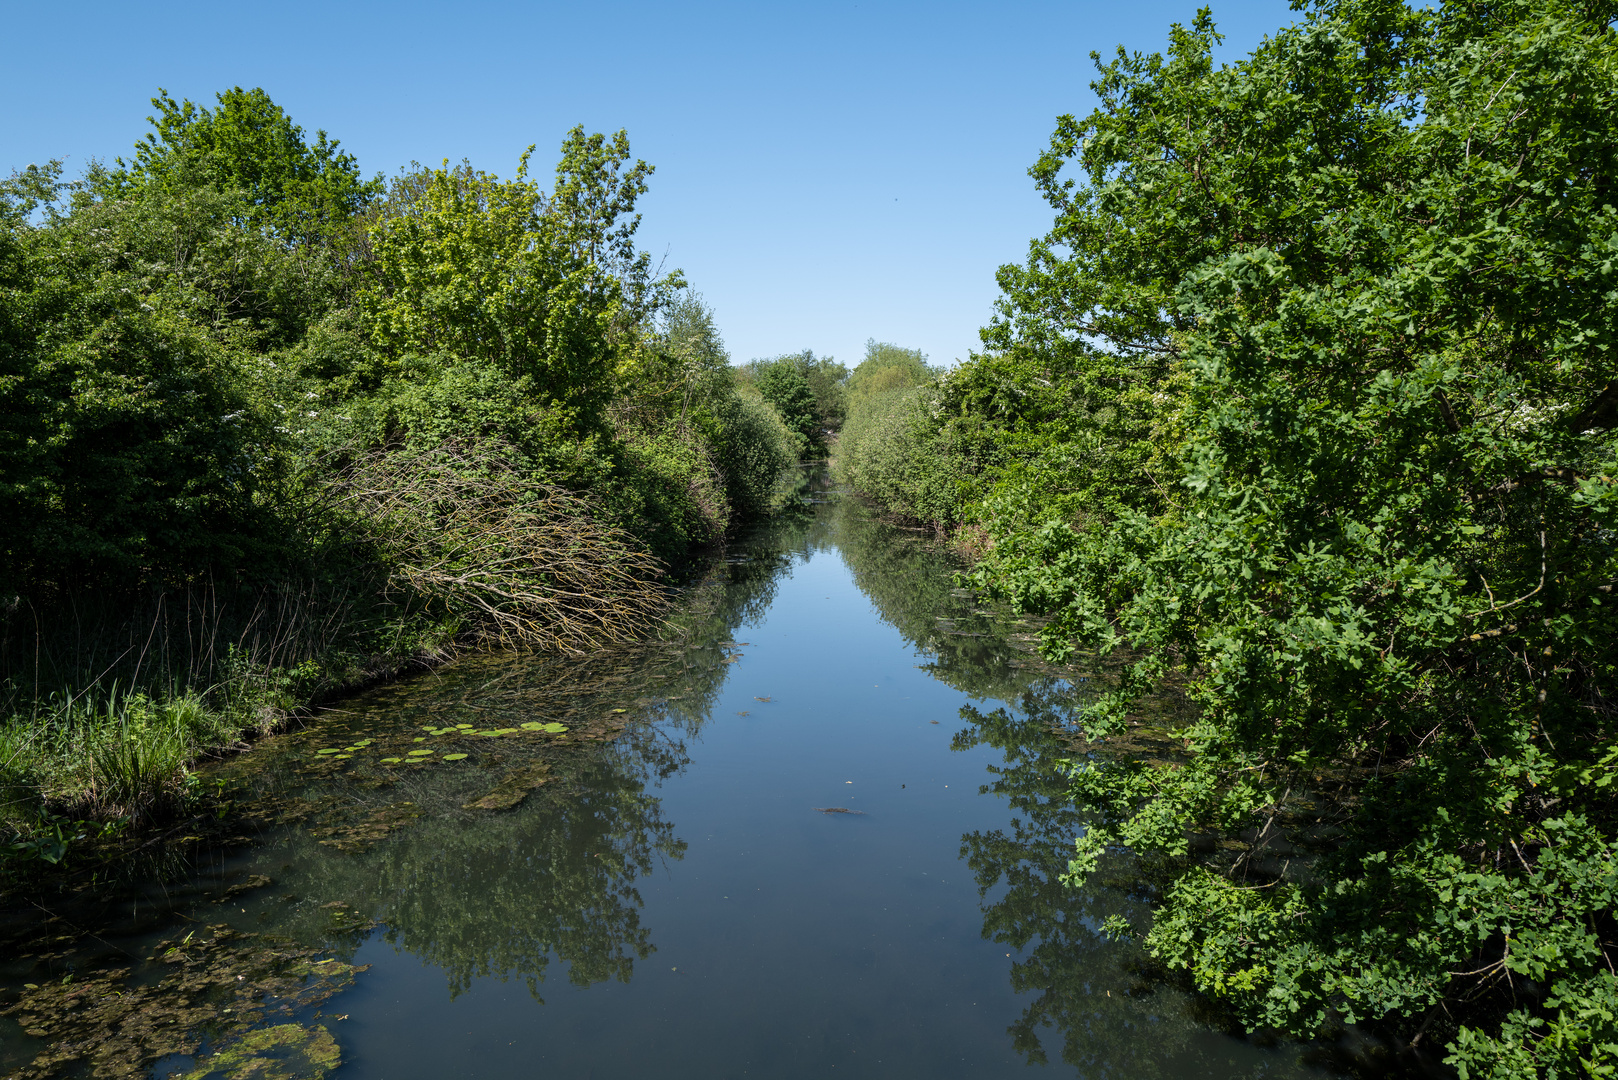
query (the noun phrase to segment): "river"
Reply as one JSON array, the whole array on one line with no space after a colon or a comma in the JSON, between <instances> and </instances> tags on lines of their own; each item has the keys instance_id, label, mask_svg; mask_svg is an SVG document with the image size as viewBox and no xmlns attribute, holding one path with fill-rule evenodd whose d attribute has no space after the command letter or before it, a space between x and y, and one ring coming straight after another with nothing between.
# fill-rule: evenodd
<instances>
[{"instance_id":1,"label":"river","mask_svg":"<svg viewBox=\"0 0 1618 1080\"><path fill-rule=\"evenodd\" d=\"M744 536L685 601L662 640L584 658L481 655L350 700L210 773L255 823L236 843L175 861L162 877L95 890L94 928L81 900L0 967L0 1069L41 1076L98 1070L165 1077L326 1075L383 1080L465 1077L1024 1077L1032 1063L1053 1076L1246 1078L1326 1075L1332 1048L1231 1035L1207 1008L1154 975L1136 946L1097 935L1109 913L1144 918L1138 887L1124 874L1080 892L1056 881L1081 822L1063 805L1057 761L1074 752L1087 681L1043 665L1032 652L1031 629L955 587L951 555L916 532L886 525L815 476L800 512ZM72 1018L101 1007L101 1034ZM134 999L135 1013L106 1011Z\"/></svg>"}]
</instances>

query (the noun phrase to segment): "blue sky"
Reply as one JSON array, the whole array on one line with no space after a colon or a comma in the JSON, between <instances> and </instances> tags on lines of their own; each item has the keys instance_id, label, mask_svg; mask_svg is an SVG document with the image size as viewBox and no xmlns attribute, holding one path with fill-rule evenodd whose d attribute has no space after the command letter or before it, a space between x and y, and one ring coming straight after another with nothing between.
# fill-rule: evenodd
<instances>
[{"instance_id":1,"label":"blue sky","mask_svg":"<svg viewBox=\"0 0 1618 1080\"><path fill-rule=\"evenodd\" d=\"M7 63L0 67L0 89L11 106L0 115L0 171L64 155L73 174L90 158L123 155L142 132L157 87L209 105L220 88L263 86L306 130L325 129L356 155L367 174L449 157L507 176L525 146L536 142L535 172L546 177L568 128L629 132L635 154L658 168L643 209L642 245L682 270L713 307L735 361L809 348L853 364L868 337L923 349L934 362L951 362L977 346L977 330L991 315L997 265L1019 260L1050 218L1026 174L1060 114L1092 108L1090 50L1162 50L1170 22L1191 20L1195 2L761 3L328 3L263 5L102 3L9 5ZM1296 16L1280 1L1254 0L1213 7L1232 60Z\"/></svg>"}]
</instances>

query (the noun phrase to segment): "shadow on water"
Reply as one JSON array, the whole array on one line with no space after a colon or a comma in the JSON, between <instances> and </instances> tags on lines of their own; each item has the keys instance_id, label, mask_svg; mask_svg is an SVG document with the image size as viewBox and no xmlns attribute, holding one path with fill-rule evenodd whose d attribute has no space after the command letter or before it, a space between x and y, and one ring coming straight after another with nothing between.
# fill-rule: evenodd
<instances>
[{"instance_id":1,"label":"shadow on water","mask_svg":"<svg viewBox=\"0 0 1618 1080\"><path fill-rule=\"evenodd\" d=\"M1092 675L1051 669L1033 654L1035 626L990 609L955 583L951 553L831 492L821 472L805 485L803 511L749 534L694 588L659 640L582 657L488 654L356 698L214 770L235 796L242 837L136 883L24 898L0 910L0 1071L8 1075L323 1076L335 1070L442 1075L446 1065L385 1056L462 997L487 1003L486 983L511 980L567 1024L547 1035L550 1057L490 1058L485 1072L545 1071L682 1075L817 1074L831 1058L805 1057L800 1014L845 1001L870 1028L834 1060L845 1074L911 1075L879 1055L903 1052L917 1075L989 1075L1043 1064L1079 1076L1316 1076L1297 1046L1267 1046L1229 1034L1195 998L1150 975L1135 946L1097 934L1108 914L1142 917L1145 895L1123 866L1108 883L1077 893L1057 881L1082 822L1062 798L1059 761L1084 751L1073 733ZM888 802L849 802L848 832L829 834L802 825L808 802L775 819L752 784L763 769L789 787L810 757L791 737L844 738L819 717L851 707L836 651L806 649L777 670L822 679L827 700L764 716L771 696L754 693L748 709L722 704L759 628L815 618L806 574L831 556L872 610L837 607L826 626L856 628L874 616L903 639L889 650L913 676L902 688L949 698L965 725L942 750L987 783L944 815L906 810L911 793L896 781ZM828 852L850 861L856 910L778 907L757 925L764 952L736 943L742 909L701 930L679 895L718 871L683 867L699 838L669 819L672 792L696 833L718 832L732 818L756 828L783 870L748 869L747 883L803 894L832 871L805 872ZM760 994L679 983L681 959L648 982L636 970L673 941L763 972L798 948L810 970L782 971L775 981L809 994L790 1007L759 1004ZM942 820L950 837L976 888L965 922L981 941L946 931L955 900L909 900L921 875L884 887L875 880L936 835ZM969 996L997 999L1013 1022L974 1028L899 998L937 962L943 975L981 969ZM871 715L900 733L881 753L902 755L941 720L907 695ZM681 1033L661 1019L686 1001L735 1017L745 1034ZM855 922L871 921L894 964L890 990L875 967L846 967ZM396 995L424 1004L373 1029L343 1025L348 1009ZM388 958L405 956L436 975L441 1000ZM926 1056L948 1034L979 1058ZM595 995L615 984L640 995L631 1009ZM897 762L914 779L942 758ZM506 1026L538 1022L509 1002Z\"/></svg>"}]
</instances>

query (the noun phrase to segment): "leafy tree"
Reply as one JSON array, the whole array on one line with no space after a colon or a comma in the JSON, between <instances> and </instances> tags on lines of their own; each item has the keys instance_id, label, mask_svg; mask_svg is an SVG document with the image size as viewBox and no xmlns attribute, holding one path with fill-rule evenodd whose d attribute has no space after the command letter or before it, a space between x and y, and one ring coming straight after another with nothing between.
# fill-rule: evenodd
<instances>
[{"instance_id":1,"label":"leafy tree","mask_svg":"<svg viewBox=\"0 0 1618 1080\"><path fill-rule=\"evenodd\" d=\"M1210 16L1173 28L1166 56L1120 52L1093 84L1102 105L1083 120L1065 116L1032 174L1057 216L1024 265L1001 270L1004 303L959 408L1070 452L1039 464L1044 489L1090 490L1107 501L1095 520L1032 511L1004 522L981 580L1054 617L1044 636L1047 654L1124 650L1127 674L1084 718L1093 740L1122 732L1140 695L1177 671L1197 707L1180 764L1095 756L1073 767L1071 794L1089 815L1069 877L1082 883L1115 844L1158 855L1167 878L1146 945L1252 1024L1308 1035L1367 1018L1400 1026L1412 1041L1442 1040L1461 1075L1606 1075L1618 1067L1618 845L1615 841L1615 629L1618 383L1611 382L1618 306L1618 43L1612 3L1453 3L1417 11L1387 0L1322 0L1236 65L1214 67ZM1068 420L1028 408L1044 384L1075 405Z\"/></svg>"},{"instance_id":2,"label":"leafy tree","mask_svg":"<svg viewBox=\"0 0 1618 1080\"><path fill-rule=\"evenodd\" d=\"M483 365L514 383L517 392L557 409L568 428L582 434L602 431L605 408L612 395L617 357L609 334L623 304L619 292L571 243L572 230L545 212L543 195L527 176L528 152L511 181L465 167L429 169L403 178L373 234L373 282L360 293L359 305L366 328L396 374L432 373L461 364ZM415 358L441 358L424 364Z\"/></svg>"},{"instance_id":3,"label":"leafy tree","mask_svg":"<svg viewBox=\"0 0 1618 1080\"><path fill-rule=\"evenodd\" d=\"M57 206L57 172L47 171L14 181L6 196L4 248L8 274L0 304L5 316L5 440L0 445L6 519L0 528L9 578L19 593L42 581L84 580L99 583L178 580L211 566L270 568L283 539L261 499L275 477L280 441L252 388L248 362L256 346L307 299L302 275L286 273L284 250L239 221L240 199L208 189L185 192L151 191L110 203L79 198L69 213ZM30 211L46 209L45 221L32 225Z\"/></svg>"},{"instance_id":4,"label":"leafy tree","mask_svg":"<svg viewBox=\"0 0 1618 1080\"><path fill-rule=\"evenodd\" d=\"M303 131L260 87L249 91L236 87L216 95L217 109L200 108L188 100L178 102L164 89L151 101L158 114L147 118L155 130L137 142L132 162L117 159L117 169L91 174L92 185L103 195L114 196L152 187L171 192L193 188L201 177L221 190L241 191L246 202L246 217L251 224L268 228L292 243L307 243L331 239L384 190L381 176L362 180L356 161L322 130L311 146Z\"/></svg>"},{"instance_id":5,"label":"leafy tree","mask_svg":"<svg viewBox=\"0 0 1618 1080\"><path fill-rule=\"evenodd\" d=\"M880 394L927 384L940 374L927 364L926 357L920 350L908 349L888 343L878 343L874 339L867 342L865 357L847 378L847 395L849 408L856 408L865 400Z\"/></svg>"},{"instance_id":6,"label":"leafy tree","mask_svg":"<svg viewBox=\"0 0 1618 1080\"><path fill-rule=\"evenodd\" d=\"M830 357L816 357L811 349L797 355L796 361L814 396L816 421L822 432L835 432L841 428L847 413L847 397L846 384L849 374L847 368Z\"/></svg>"},{"instance_id":7,"label":"leafy tree","mask_svg":"<svg viewBox=\"0 0 1618 1080\"><path fill-rule=\"evenodd\" d=\"M788 469L798 461L797 441L775 410L755 394L747 393L738 385L711 309L697 295L686 293L670 305L663 320L659 355L667 358L670 376L662 395L671 411L678 397L678 430L693 429L711 451L737 521L759 520L777 509L787 493L783 483ZM654 395L640 394L641 401Z\"/></svg>"},{"instance_id":8,"label":"leafy tree","mask_svg":"<svg viewBox=\"0 0 1618 1080\"><path fill-rule=\"evenodd\" d=\"M656 315L672 301L685 282L679 271L654 279L650 253L636 250L633 239L642 217L635 209L638 198L649 190L647 181L656 169L639 159L626 173L622 168L631 155L627 133L621 129L609 140L602 132L586 135L582 126L576 126L565 137L556 171L556 183L547 212L559 222L564 241L579 259L608 273L627 302L630 318L637 321Z\"/></svg>"},{"instance_id":9,"label":"leafy tree","mask_svg":"<svg viewBox=\"0 0 1618 1080\"><path fill-rule=\"evenodd\" d=\"M799 363L800 356L789 355L766 361L754 361L746 368L758 392L780 415L786 426L801 438L806 449L823 445L823 435L813 390Z\"/></svg>"},{"instance_id":10,"label":"leafy tree","mask_svg":"<svg viewBox=\"0 0 1618 1080\"><path fill-rule=\"evenodd\" d=\"M891 513L946 529L959 523L962 501L974 491L974 474L979 471L978 455L961 436L970 428L983 426L975 417L951 415L945 412L950 374L930 367L921 351L873 341L867 343L866 357L847 379L848 417L837 444L834 472Z\"/></svg>"}]
</instances>

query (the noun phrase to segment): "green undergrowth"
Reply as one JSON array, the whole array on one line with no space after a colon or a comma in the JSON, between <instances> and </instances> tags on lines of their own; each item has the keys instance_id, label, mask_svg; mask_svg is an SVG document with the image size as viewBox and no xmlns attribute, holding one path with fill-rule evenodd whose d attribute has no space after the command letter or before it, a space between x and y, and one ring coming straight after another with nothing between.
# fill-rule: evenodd
<instances>
[{"instance_id":1,"label":"green undergrowth","mask_svg":"<svg viewBox=\"0 0 1618 1080\"><path fill-rule=\"evenodd\" d=\"M201 640L230 626L230 606L219 602L210 621L191 607L172 619L157 619L137 638L152 655L118 658L118 637L104 621L75 638L65 632L25 638L30 658L41 668L42 685L62 687L48 692L6 680L0 700L0 881L26 877L40 867L101 858L106 852L208 809L217 793L196 774L200 762L240 749L296 720L311 705L410 671L433 666L472 642L462 625L418 613L364 627L349 625L346 634L321 648L283 626L259 639L234 627L246 643L225 642L219 656L208 655ZM11 675L17 676L17 656L6 656ZM190 635L184 634L187 614L197 616ZM319 609L289 608L305 614Z\"/></svg>"}]
</instances>

